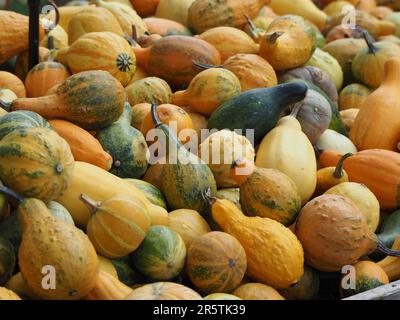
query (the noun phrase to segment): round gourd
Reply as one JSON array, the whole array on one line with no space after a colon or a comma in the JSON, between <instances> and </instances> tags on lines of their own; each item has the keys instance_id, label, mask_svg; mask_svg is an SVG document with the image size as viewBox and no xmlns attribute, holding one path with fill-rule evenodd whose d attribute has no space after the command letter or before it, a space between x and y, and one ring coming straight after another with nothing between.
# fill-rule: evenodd
<instances>
[{"instance_id":1,"label":"round gourd","mask_svg":"<svg viewBox=\"0 0 400 320\"><path fill-rule=\"evenodd\" d=\"M271 287L267 285L259 283L247 283L240 286L233 291L232 294L244 300L285 300L278 291Z\"/></svg>"},{"instance_id":2,"label":"round gourd","mask_svg":"<svg viewBox=\"0 0 400 320\"><path fill-rule=\"evenodd\" d=\"M69 146L65 140L52 130L47 128L27 128L17 130L10 133L0 141L0 179L9 187L25 196L38 198L47 201L57 199L67 188L71 179L74 166L74 160Z\"/></svg>"},{"instance_id":3,"label":"round gourd","mask_svg":"<svg viewBox=\"0 0 400 320\"><path fill-rule=\"evenodd\" d=\"M224 129L211 134L208 138L201 143L199 149L199 155L203 161L205 161L209 166L213 174L219 188L236 187L238 186L236 182L232 177L230 171L232 163L239 158L244 158L254 163L255 152L251 142L244 136L232 131Z\"/></svg>"},{"instance_id":4,"label":"round gourd","mask_svg":"<svg viewBox=\"0 0 400 320\"><path fill-rule=\"evenodd\" d=\"M150 113L151 108L151 104L147 103L141 103L136 105L132 105L132 118L131 123L132 127L136 128L136 129L140 130L142 122L145 116L149 113Z\"/></svg>"},{"instance_id":5,"label":"round gourd","mask_svg":"<svg viewBox=\"0 0 400 320\"><path fill-rule=\"evenodd\" d=\"M187 248L189 248L193 241L197 238L211 231L209 226L206 221L197 211L189 209L180 209L169 212L169 227L181 236Z\"/></svg>"},{"instance_id":6,"label":"round gourd","mask_svg":"<svg viewBox=\"0 0 400 320\"><path fill-rule=\"evenodd\" d=\"M310 300L315 299L319 291L320 282L319 277L316 271L305 264L304 269L304 274L297 283L287 289L279 290L279 293L288 300Z\"/></svg>"},{"instance_id":7,"label":"round gourd","mask_svg":"<svg viewBox=\"0 0 400 320\"><path fill-rule=\"evenodd\" d=\"M23 81L24 81L27 74L29 70L29 50L27 50L18 55L15 64L15 75ZM39 49L39 62L43 62L48 60L49 52L50 52L47 48L40 46ZM25 94L23 97L26 97L26 92ZM25 89L24 87L24 91L25 93Z\"/></svg>"},{"instance_id":8,"label":"round gourd","mask_svg":"<svg viewBox=\"0 0 400 320\"><path fill-rule=\"evenodd\" d=\"M347 86L341 90L339 97L339 110L356 109L360 109L367 97L371 92L369 88L361 84L354 83Z\"/></svg>"},{"instance_id":9,"label":"round gourd","mask_svg":"<svg viewBox=\"0 0 400 320\"><path fill-rule=\"evenodd\" d=\"M380 214L380 207L379 202L374 194L363 184L352 182L343 182L331 188L324 193L327 194L332 194L341 195L350 199L355 203L364 215L367 221L368 226L371 232L375 232L379 224Z\"/></svg>"},{"instance_id":10,"label":"round gourd","mask_svg":"<svg viewBox=\"0 0 400 320\"><path fill-rule=\"evenodd\" d=\"M187 255L186 270L190 280L198 290L200 292L207 294L221 292L226 293L230 292L240 284L244 276L247 265L247 260L245 252L240 243L232 236L226 233L217 231L213 231L205 234L199 237L195 238L188 249Z\"/></svg>"},{"instance_id":11,"label":"round gourd","mask_svg":"<svg viewBox=\"0 0 400 320\"><path fill-rule=\"evenodd\" d=\"M242 299L234 295L225 293L214 293L208 295L203 298L205 300L242 300Z\"/></svg>"},{"instance_id":12,"label":"round gourd","mask_svg":"<svg viewBox=\"0 0 400 320\"><path fill-rule=\"evenodd\" d=\"M196 292L188 287L183 285L171 282L156 282L149 284L145 285L133 290L133 292L126 297L125 300L202 300L201 296Z\"/></svg>"},{"instance_id":13,"label":"round gourd","mask_svg":"<svg viewBox=\"0 0 400 320\"><path fill-rule=\"evenodd\" d=\"M14 92L19 98L23 98L26 97L26 90L23 82L15 75L9 72L5 71L0 71L0 88L8 89Z\"/></svg>"},{"instance_id":14,"label":"round gourd","mask_svg":"<svg viewBox=\"0 0 400 320\"><path fill-rule=\"evenodd\" d=\"M172 93L171 89L166 81L162 79L155 77L148 77L137 81L127 86L125 90L128 98L129 103L133 106L137 104L145 103L166 104L171 103L172 99Z\"/></svg>"},{"instance_id":15,"label":"round gourd","mask_svg":"<svg viewBox=\"0 0 400 320\"><path fill-rule=\"evenodd\" d=\"M287 226L291 225L295 220L301 208L301 198L296 185L289 177L278 170L274 169L260 168L256 168L254 172L250 176L240 187L240 203L244 213L249 216L258 216L273 219Z\"/></svg>"},{"instance_id":16,"label":"round gourd","mask_svg":"<svg viewBox=\"0 0 400 320\"><path fill-rule=\"evenodd\" d=\"M21 300L21 299L17 294L10 290L4 287L0 287L0 300Z\"/></svg>"},{"instance_id":17,"label":"round gourd","mask_svg":"<svg viewBox=\"0 0 400 320\"><path fill-rule=\"evenodd\" d=\"M164 196L160 190L152 184L142 180L136 179L131 179L127 178L125 180L131 183L145 194L149 201L155 205L157 205L166 209L167 209L166 201Z\"/></svg>"},{"instance_id":18,"label":"round gourd","mask_svg":"<svg viewBox=\"0 0 400 320\"><path fill-rule=\"evenodd\" d=\"M327 129L320 137L317 142L317 146L319 149L326 150L336 151L342 154L351 153L356 153L357 149L351 140L345 136L331 129Z\"/></svg>"},{"instance_id":19,"label":"round gourd","mask_svg":"<svg viewBox=\"0 0 400 320\"><path fill-rule=\"evenodd\" d=\"M16 261L16 259L13 245L6 239L2 237L0 237L0 286L3 286L11 277L13 273Z\"/></svg>"},{"instance_id":20,"label":"round gourd","mask_svg":"<svg viewBox=\"0 0 400 320\"><path fill-rule=\"evenodd\" d=\"M169 280L174 278L180 274L184 267L186 255L186 247L184 242L179 234L167 227L163 226L151 226L145 238L137 250L132 253L131 256L132 262L137 270L147 277L148 277L154 280Z\"/></svg>"}]
</instances>

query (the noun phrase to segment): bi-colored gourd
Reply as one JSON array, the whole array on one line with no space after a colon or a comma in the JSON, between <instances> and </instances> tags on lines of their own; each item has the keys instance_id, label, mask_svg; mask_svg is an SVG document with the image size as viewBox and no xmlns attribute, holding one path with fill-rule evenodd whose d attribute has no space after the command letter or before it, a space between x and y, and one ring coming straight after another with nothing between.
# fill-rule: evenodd
<instances>
[{"instance_id":1,"label":"bi-colored gourd","mask_svg":"<svg viewBox=\"0 0 400 320\"><path fill-rule=\"evenodd\" d=\"M125 90L126 90L127 96L129 103L133 106L137 104L146 103L164 104L171 103L172 99L172 93L171 89L166 81L162 79L155 77L146 77L128 85Z\"/></svg>"},{"instance_id":2,"label":"bi-colored gourd","mask_svg":"<svg viewBox=\"0 0 400 320\"><path fill-rule=\"evenodd\" d=\"M167 209L166 201L164 196L160 190L158 188L151 184L145 181L138 179L133 179L127 178L125 180L132 184L137 188L143 192L151 203L158 206L162 207L165 209Z\"/></svg>"},{"instance_id":3,"label":"bi-colored gourd","mask_svg":"<svg viewBox=\"0 0 400 320\"><path fill-rule=\"evenodd\" d=\"M26 90L24 84L18 77L11 73L6 71L0 71L0 88L6 89L10 90L16 94L18 98L25 98L26 96Z\"/></svg>"},{"instance_id":4,"label":"bi-colored gourd","mask_svg":"<svg viewBox=\"0 0 400 320\"><path fill-rule=\"evenodd\" d=\"M277 290L270 286L260 283L247 283L242 285L235 289L232 293L236 296L243 300L286 300Z\"/></svg>"},{"instance_id":5,"label":"bi-colored gourd","mask_svg":"<svg viewBox=\"0 0 400 320\"><path fill-rule=\"evenodd\" d=\"M202 300L201 296L196 292L190 288L183 285L171 282L157 282L145 285L133 290L133 292L126 297L125 300Z\"/></svg>"},{"instance_id":6,"label":"bi-colored gourd","mask_svg":"<svg viewBox=\"0 0 400 320\"><path fill-rule=\"evenodd\" d=\"M383 220L379 228L379 232L377 235L380 240L388 247L392 246L397 237L400 235L400 223L399 225L400 217L400 211L396 210L389 215L385 218Z\"/></svg>"}]
</instances>

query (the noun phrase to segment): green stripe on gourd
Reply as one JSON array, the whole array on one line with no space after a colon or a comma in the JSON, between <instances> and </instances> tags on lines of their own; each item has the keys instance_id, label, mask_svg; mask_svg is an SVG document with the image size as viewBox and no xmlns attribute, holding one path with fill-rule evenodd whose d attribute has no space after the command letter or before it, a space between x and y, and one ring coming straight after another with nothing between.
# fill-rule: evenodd
<instances>
[{"instance_id":1,"label":"green stripe on gourd","mask_svg":"<svg viewBox=\"0 0 400 320\"><path fill-rule=\"evenodd\" d=\"M144 192L144 193L149 201L156 205L160 206L166 209L167 209L167 206L165 198L161 191L156 187L152 185L152 184L142 180L136 179L131 179L127 178L125 180L132 184L139 189Z\"/></svg>"}]
</instances>

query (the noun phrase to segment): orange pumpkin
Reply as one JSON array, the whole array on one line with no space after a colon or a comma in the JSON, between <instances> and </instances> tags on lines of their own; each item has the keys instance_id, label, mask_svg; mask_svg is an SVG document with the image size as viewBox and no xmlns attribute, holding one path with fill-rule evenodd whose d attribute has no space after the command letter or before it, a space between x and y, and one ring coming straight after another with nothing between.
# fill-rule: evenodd
<instances>
[{"instance_id":1,"label":"orange pumpkin","mask_svg":"<svg viewBox=\"0 0 400 320\"><path fill-rule=\"evenodd\" d=\"M27 50L18 55L18 56L16 60L15 67L15 75L16 75L23 81L24 81L29 70L29 50ZM49 49L40 46L39 49L39 62L43 62L47 60L48 58L49 53Z\"/></svg>"},{"instance_id":2,"label":"orange pumpkin","mask_svg":"<svg viewBox=\"0 0 400 320\"><path fill-rule=\"evenodd\" d=\"M12 91L16 94L18 98L25 98L26 96L26 90L24 84L18 77L13 74L9 72L4 71L0 71L0 88L7 89L8 89Z\"/></svg>"}]
</instances>

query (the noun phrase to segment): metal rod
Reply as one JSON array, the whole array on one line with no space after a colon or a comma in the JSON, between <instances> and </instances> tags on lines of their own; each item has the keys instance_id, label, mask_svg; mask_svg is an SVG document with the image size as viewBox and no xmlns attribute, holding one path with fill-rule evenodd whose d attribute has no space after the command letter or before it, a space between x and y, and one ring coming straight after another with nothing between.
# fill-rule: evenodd
<instances>
[{"instance_id":1,"label":"metal rod","mask_svg":"<svg viewBox=\"0 0 400 320\"><path fill-rule=\"evenodd\" d=\"M28 0L29 12L29 69L35 66L39 61L39 14L40 0Z\"/></svg>"}]
</instances>

